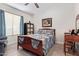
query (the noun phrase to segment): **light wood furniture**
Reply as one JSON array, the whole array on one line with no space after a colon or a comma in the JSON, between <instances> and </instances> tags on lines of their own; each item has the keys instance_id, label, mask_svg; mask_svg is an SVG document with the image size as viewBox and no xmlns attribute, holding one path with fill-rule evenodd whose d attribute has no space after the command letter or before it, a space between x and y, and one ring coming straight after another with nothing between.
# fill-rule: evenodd
<instances>
[{"instance_id":1,"label":"light wood furniture","mask_svg":"<svg viewBox=\"0 0 79 59\"><path fill-rule=\"evenodd\" d=\"M79 53L79 52L76 52L75 47L75 43L78 42L79 42L79 35L73 35L66 33L64 35L64 52L66 56L66 53L72 53L74 55L78 53Z\"/></svg>"}]
</instances>

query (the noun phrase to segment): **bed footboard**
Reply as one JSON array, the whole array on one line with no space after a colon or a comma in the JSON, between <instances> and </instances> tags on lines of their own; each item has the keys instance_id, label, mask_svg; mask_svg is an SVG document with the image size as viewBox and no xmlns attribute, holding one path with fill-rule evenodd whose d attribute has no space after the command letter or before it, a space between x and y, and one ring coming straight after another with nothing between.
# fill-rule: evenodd
<instances>
[{"instance_id":1,"label":"bed footboard","mask_svg":"<svg viewBox=\"0 0 79 59\"><path fill-rule=\"evenodd\" d=\"M36 39L34 39L30 37L24 36L25 37L19 36L18 37L18 41L17 40L18 45L17 43L17 49L19 49L19 46L28 51L33 53L37 55L41 55L40 56L44 55L43 51L43 47L42 42L43 41L39 40L36 41L39 41L39 43L37 47L38 48L33 48L32 44L32 40L36 40ZM21 37L22 39L23 37L22 42L18 42L21 40Z\"/></svg>"}]
</instances>

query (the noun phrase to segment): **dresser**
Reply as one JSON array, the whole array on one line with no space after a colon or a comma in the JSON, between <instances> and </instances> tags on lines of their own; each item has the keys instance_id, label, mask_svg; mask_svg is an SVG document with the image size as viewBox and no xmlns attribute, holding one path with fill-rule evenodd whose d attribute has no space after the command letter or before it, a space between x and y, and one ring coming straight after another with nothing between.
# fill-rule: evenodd
<instances>
[{"instance_id":1,"label":"dresser","mask_svg":"<svg viewBox=\"0 0 79 59\"><path fill-rule=\"evenodd\" d=\"M72 35L68 33L65 33L64 36L64 50L65 56L67 52L68 53L72 50L72 54L74 55L77 54L77 56L79 52L76 51L75 47L75 43L78 43L79 41L79 35ZM67 48L71 48L70 49L68 52L67 49Z\"/></svg>"}]
</instances>

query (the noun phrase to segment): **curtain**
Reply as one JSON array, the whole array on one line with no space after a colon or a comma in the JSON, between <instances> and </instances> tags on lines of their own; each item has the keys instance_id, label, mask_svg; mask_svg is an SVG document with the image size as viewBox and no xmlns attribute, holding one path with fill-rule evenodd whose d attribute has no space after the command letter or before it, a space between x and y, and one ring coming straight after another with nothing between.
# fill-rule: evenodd
<instances>
[{"instance_id":1,"label":"curtain","mask_svg":"<svg viewBox=\"0 0 79 59\"><path fill-rule=\"evenodd\" d=\"M3 10L0 10L0 36L5 36L6 34L5 22L5 15Z\"/></svg>"},{"instance_id":2,"label":"curtain","mask_svg":"<svg viewBox=\"0 0 79 59\"><path fill-rule=\"evenodd\" d=\"M24 33L24 20L23 16L21 16L20 21L20 35L23 35Z\"/></svg>"}]
</instances>

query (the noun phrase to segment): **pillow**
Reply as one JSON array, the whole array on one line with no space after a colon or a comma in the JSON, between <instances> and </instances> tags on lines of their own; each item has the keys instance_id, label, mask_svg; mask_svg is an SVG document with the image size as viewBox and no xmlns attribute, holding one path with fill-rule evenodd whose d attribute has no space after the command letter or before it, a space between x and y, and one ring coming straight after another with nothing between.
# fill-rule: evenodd
<instances>
[{"instance_id":1,"label":"pillow","mask_svg":"<svg viewBox=\"0 0 79 59\"><path fill-rule=\"evenodd\" d=\"M46 35L53 35L50 33L46 33Z\"/></svg>"}]
</instances>

